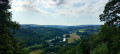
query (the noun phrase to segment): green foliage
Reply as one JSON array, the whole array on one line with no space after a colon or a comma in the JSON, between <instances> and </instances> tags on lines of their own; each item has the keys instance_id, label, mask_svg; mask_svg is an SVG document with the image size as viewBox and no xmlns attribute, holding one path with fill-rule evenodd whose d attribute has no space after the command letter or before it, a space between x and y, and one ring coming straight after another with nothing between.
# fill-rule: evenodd
<instances>
[{"instance_id":1,"label":"green foliage","mask_svg":"<svg viewBox=\"0 0 120 54\"><path fill-rule=\"evenodd\" d=\"M119 28L115 27L110 27L107 25L105 25L101 27L101 31L99 33L99 39L102 40L100 41L105 43L106 41L108 43L108 47L109 53L113 53L113 54L118 52L120 48L119 43L120 45L119 37L120 39L120 33Z\"/></svg>"},{"instance_id":2,"label":"green foliage","mask_svg":"<svg viewBox=\"0 0 120 54\"><path fill-rule=\"evenodd\" d=\"M93 34L97 34L99 29L100 29L99 26L89 26L78 30L76 33L78 35L82 38L87 38L91 36Z\"/></svg>"},{"instance_id":3,"label":"green foliage","mask_svg":"<svg viewBox=\"0 0 120 54\"><path fill-rule=\"evenodd\" d=\"M113 25L118 26L119 26L120 20L120 16L117 14L120 14L120 2L119 4L120 0L113 0L109 2L108 2L105 7L103 14L100 15L100 19L101 21L105 21L108 25L113 26Z\"/></svg>"},{"instance_id":4,"label":"green foliage","mask_svg":"<svg viewBox=\"0 0 120 54\"><path fill-rule=\"evenodd\" d=\"M19 45L16 41L16 40L13 36L13 35L15 32L15 30L18 30L19 26L19 24L15 22L14 22L11 20L12 14L10 11L7 10L11 8L10 6L10 2L9 4L10 0L0 0L0 54L20 54L21 49L22 48L17 45ZM11 30L13 31L10 31Z\"/></svg>"},{"instance_id":5,"label":"green foliage","mask_svg":"<svg viewBox=\"0 0 120 54\"><path fill-rule=\"evenodd\" d=\"M97 46L97 47L90 51L90 54L108 54L108 48L106 44L104 43L101 44Z\"/></svg>"},{"instance_id":6,"label":"green foliage","mask_svg":"<svg viewBox=\"0 0 120 54\"><path fill-rule=\"evenodd\" d=\"M17 30L16 33L14 36L18 41L23 40L25 41L26 45L27 46L31 46L37 44L46 44L47 39L48 40L55 39L57 37L61 37L62 39L62 35L68 33L68 32L61 29L55 28L39 27L35 27L29 26L26 28L22 26L21 27L18 32Z\"/></svg>"},{"instance_id":7,"label":"green foliage","mask_svg":"<svg viewBox=\"0 0 120 54\"><path fill-rule=\"evenodd\" d=\"M71 36L68 34L64 37L69 38Z\"/></svg>"},{"instance_id":8,"label":"green foliage","mask_svg":"<svg viewBox=\"0 0 120 54\"><path fill-rule=\"evenodd\" d=\"M70 33L69 29L67 30L66 28L65 30L56 28L42 27L36 26L38 27L34 27L27 25L21 25L20 29L18 29L20 30L15 32L17 33L13 36L17 38L16 39L20 41L20 40L24 40L27 45L25 46L27 47L29 47L24 49L23 51L26 53L36 50L39 50L39 47L38 49L35 47L32 48L34 49L27 49L30 47L28 46L40 45L38 44L43 45L43 48L41 49L44 49L42 53L44 54L49 53L47 54L52 53L66 54L66 52L69 53L69 52L73 53L74 51L71 50L74 50L77 52L75 53L83 53L82 51L84 50L80 49L83 47L76 47L73 49L71 49L75 46L77 46L77 45L80 41L79 39L77 42L77 40L73 43L71 43L67 45L67 43L63 42L59 42L62 41L63 37L63 34L68 34L69 31ZM92 27L94 26L91 26L87 27L83 28L85 27L77 27L77 29L73 27L73 31L78 31L80 29L85 29L86 32L90 32L92 33L97 32L97 31L99 28L99 26L96 26ZM49 44L48 41L50 40L52 40ZM66 35L66 38L70 36L68 35ZM70 51L68 51L65 49L69 49ZM87 42L86 40L86 43L88 46ZM49 45L53 45L52 47ZM84 45L83 49L85 47ZM63 52L65 50L67 51ZM86 34L88 33L83 33ZM65 47L68 46L70 47ZM82 43L84 43L83 41ZM94 30L95 29L97 30Z\"/></svg>"},{"instance_id":9,"label":"green foliage","mask_svg":"<svg viewBox=\"0 0 120 54\"><path fill-rule=\"evenodd\" d=\"M26 51L31 52L29 51L37 50L43 48L43 46L41 45L35 45L27 47L26 47L22 50Z\"/></svg>"}]
</instances>

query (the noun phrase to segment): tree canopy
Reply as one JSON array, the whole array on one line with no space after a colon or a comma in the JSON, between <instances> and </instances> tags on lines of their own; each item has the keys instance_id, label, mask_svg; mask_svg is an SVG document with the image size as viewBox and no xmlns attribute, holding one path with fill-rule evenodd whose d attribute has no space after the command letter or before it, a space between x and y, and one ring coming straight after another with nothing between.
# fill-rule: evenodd
<instances>
[{"instance_id":1,"label":"tree canopy","mask_svg":"<svg viewBox=\"0 0 120 54\"><path fill-rule=\"evenodd\" d=\"M12 19L12 13L8 10L12 7L9 6L11 5L10 2L12 0L0 0L0 54L18 54L18 46L16 41L14 37L13 38L14 31L18 29L19 28L19 24L16 22L14 22L10 19ZM13 31L10 31L11 30Z\"/></svg>"}]
</instances>

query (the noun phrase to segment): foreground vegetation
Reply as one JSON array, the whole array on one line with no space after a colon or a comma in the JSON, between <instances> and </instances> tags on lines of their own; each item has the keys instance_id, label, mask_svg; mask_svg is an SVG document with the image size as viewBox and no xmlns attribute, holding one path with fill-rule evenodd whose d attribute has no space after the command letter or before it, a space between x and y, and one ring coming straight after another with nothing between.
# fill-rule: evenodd
<instances>
[{"instance_id":1,"label":"foreground vegetation","mask_svg":"<svg viewBox=\"0 0 120 54\"><path fill-rule=\"evenodd\" d=\"M14 39L13 35L15 32L15 30L18 30L19 26L20 25L16 22L15 21L13 22L11 18L12 18L12 13L7 9L10 9L11 8L10 3L10 1L8 0L0 0L0 54L22 54L22 52L21 52L23 47L25 46L20 44L22 44L22 42L17 42L15 38Z\"/></svg>"}]
</instances>

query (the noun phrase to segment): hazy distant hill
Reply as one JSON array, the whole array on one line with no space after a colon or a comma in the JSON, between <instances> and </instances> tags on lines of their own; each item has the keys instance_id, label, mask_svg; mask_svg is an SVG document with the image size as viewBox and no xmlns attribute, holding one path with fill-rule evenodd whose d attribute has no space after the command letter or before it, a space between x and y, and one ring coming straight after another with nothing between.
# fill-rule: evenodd
<instances>
[{"instance_id":1,"label":"hazy distant hill","mask_svg":"<svg viewBox=\"0 0 120 54\"><path fill-rule=\"evenodd\" d=\"M25 27L30 27L28 26L35 27L43 27L56 28L66 28L70 26L58 25L42 25L30 24L25 24L20 26Z\"/></svg>"},{"instance_id":2,"label":"hazy distant hill","mask_svg":"<svg viewBox=\"0 0 120 54\"><path fill-rule=\"evenodd\" d=\"M83 25L71 26L59 25L42 25L30 24L23 24L20 26L25 28L26 27L31 27L29 26L34 27L45 27L54 28L58 28L65 29L70 27L74 28L79 27L100 27L100 25Z\"/></svg>"}]
</instances>

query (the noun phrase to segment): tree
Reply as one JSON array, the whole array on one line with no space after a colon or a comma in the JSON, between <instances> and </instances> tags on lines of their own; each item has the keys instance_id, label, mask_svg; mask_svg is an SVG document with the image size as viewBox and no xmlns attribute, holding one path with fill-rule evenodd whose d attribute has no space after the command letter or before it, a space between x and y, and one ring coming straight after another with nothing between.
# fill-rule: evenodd
<instances>
[{"instance_id":1,"label":"tree","mask_svg":"<svg viewBox=\"0 0 120 54\"><path fill-rule=\"evenodd\" d=\"M18 29L19 25L17 22L14 22L11 20L12 16L11 17L12 13L9 11L7 10L11 8L10 5L10 0L0 0L0 54L17 54L16 48L18 47L16 47L17 43L15 40L15 38L13 38L13 34L16 33L14 31Z\"/></svg>"},{"instance_id":2,"label":"tree","mask_svg":"<svg viewBox=\"0 0 120 54\"><path fill-rule=\"evenodd\" d=\"M97 47L90 51L90 54L108 54L108 49L106 44L104 43L101 44L97 46Z\"/></svg>"},{"instance_id":3,"label":"tree","mask_svg":"<svg viewBox=\"0 0 120 54\"><path fill-rule=\"evenodd\" d=\"M100 19L101 21L105 21L108 25L113 26L120 26L120 0L109 0L109 2L107 3L103 12L104 13L100 15Z\"/></svg>"},{"instance_id":4,"label":"tree","mask_svg":"<svg viewBox=\"0 0 120 54\"><path fill-rule=\"evenodd\" d=\"M120 49L120 39L119 41L120 37L120 0L108 0L110 1L106 4L105 9L103 12L104 13L100 15L100 19L101 21L105 21L105 23L101 28L99 34L100 38L98 39L102 40L100 41L105 43L106 41L108 44L107 43L108 49L110 54L115 54L119 53Z\"/></svg>"}]
</instances>

